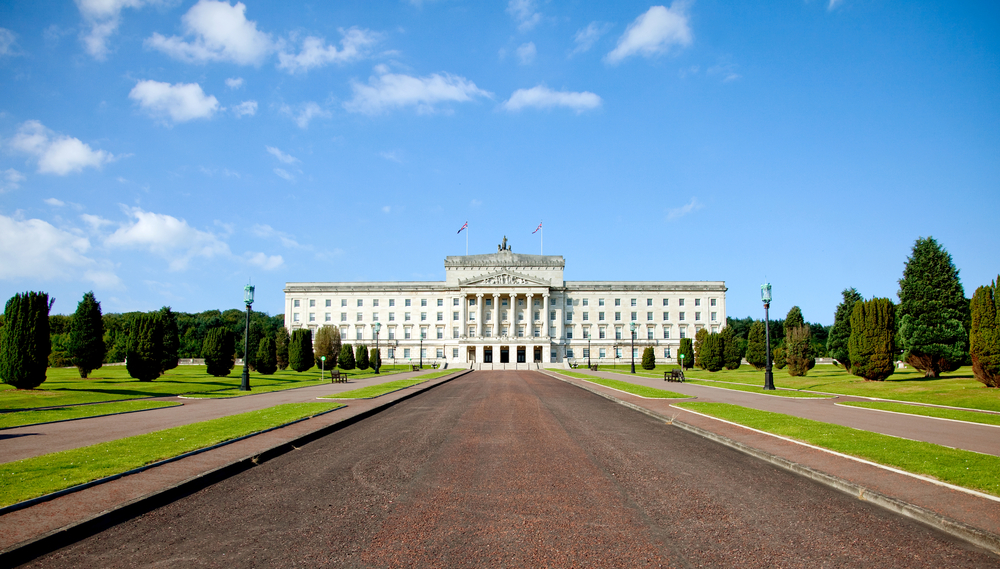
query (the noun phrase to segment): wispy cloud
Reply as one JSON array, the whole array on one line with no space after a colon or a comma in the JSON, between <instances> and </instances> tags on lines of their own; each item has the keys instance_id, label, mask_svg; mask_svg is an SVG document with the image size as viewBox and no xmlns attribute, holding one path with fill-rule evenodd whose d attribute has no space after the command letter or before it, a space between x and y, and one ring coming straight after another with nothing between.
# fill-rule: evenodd
<instances>
[{"instance_id":1,"label":"wispy cloud","mask_svg":"<svg viewBox=\"0 0 1000 569\"><path fill-rule=\"evenodd\" d=\"M21 124L16 135L10 140L10 146L16 150L34 156L38 163L38 172L62 175L80 171L87 167L100 168L104 165L119 158L103 150L95 150L76 138L55 133L36 120L30 120ZM5 184L12 184L14 188L25 178L18 171L10 169L5 172Z\"/></svg>"},{"instance_id":2,"label":"wispy cloud","mask_svg":"<svg viewBox=\"0 0 1000 569\"><path fill-rule=\"evenodd\" d=\"M574 35L574 42L577 46L572 50L571 55L585 52L591 49L596 42L606 33L610 30L611 24L606 23L602 24L596 21L590 23L587 27L580 30Z\"/></svg>"},{"instance_id":3,"label":"wispy cloud","mask_svg":"<svg viewBox=\"0 0 1000 569\"><path fill-rule=\"evenodd\" d=\"M280 168L274 168L273 171L276 175L290 182L295 182L295 177L291 174L285 170Z\"/></svg>"},{"instance_id":4,"label":"wispy cloud","mask_svg":"<svg viewBox=\"0 0 1000 569\"><path fill-rule=\"evenodd\" d=\"M532 42L524 43L515 50L521 65L528 65L534 61L537 52L535 44Z\"/></svg>"},{"instance_id":5,"label":"wispy cloud","mask_svg":"<svg viewBox=\"0 0 1000 569\"><path fill-rule=\"evenodd\" d=\"M286 153L275 147L269 146L265 146L267 152L276 158L283 163L288 164L292 164L299 163L300 160L291 155Z\"/></svg>"},{"instance_id":6,"label":"wispy cloud","mask_svg":"<svg viewBox=\"0 0 1000 569\"><path fill-rule=\"evenodd\" d=\"M315 118L329 118L333 115L328 111L319 106L316 102L309 101L298 105L294 108L288 105L282 105L281 112L291 117L299 128L304 129L308 128L310 122Z\"/></svg>"},{"instance_id":7,"label":"wispy cloud","mask_svg":"<svg viewBox=\"0 0 1000 569\"><path fill-rule=\"evenodd\" d=\"M105 240L105 244L110 247L133 248L146 250L167 260L172 271L184 270L194 258L209 259L220 256L225 257L231 255L228 245L216 234L191 227L186 221L166 214L161 214L145 211L139 208L124 208L131 220L123 224Z\"/></svg>"},{"instance_id":8,"label":"wispy cloud","mask_svg":"<svg viewBox=\"0 0 1000 569\"><path fill-rule=\"evenodd\" d=\"M89 239L69 231L57 228L45 221L38 219L23 220L0 215L0 258L5 259L0 265L0 280L36 279L49 280L53 279L82 280L89 282L100 288L118 288L122 282L114 273L111 263L87 256L92 246Z\"/></svg>"},{"instance_id":9,"label":"wispy cloud","mask_svg":"<svg viewBox=\"0 0 1000 569\"><path fill-rule=\"evenodd\" d=\"M536 0L509 0L508 4L507 11L514 19L518 25L518 29L523 32L528 31L535 27L541 21L542 15L537 10Z\"/></svg>"},{"instance_id":10,"label":"wispy cloud","mask_svg":"<svg viewBox=\"0 0 1000 569\"><path fill-rule=\"evenodd\" d=\"M258 107L258 103L252 99L238 104L230 108L237 118L241 118L244 116L255 116Z\"/></svg>"},{"instance_id":11,"label":"wispy cloud","mask_svg":"<svg viewBox=\"0 0 1000 569\"><path fill-rule=\"evenodd\" d=\"M26 178L22 173L15 169L10 168L0 172L0 193L21 188L20 187L20 183L24 181Z\"/></svg>"},{"instance_id":12,"label":"wispy cloud","mask_svg":"<svg viewBox=\"0 0 1000 569\"><path fill-rule=\"evenodd\" d=\"M305 72L310 69L332 63L337 64L342 64L358 60L368 56L370 50L381 38L381 34L355 27L346 30L340 29L342 35L341 46L339 50L333 45L328 45L323 38L310 36L305 38L302 43L302 48L298 54L283 51L278 54L279 59L278 68L286 71L291 74Z\"/></svg>"},{"instance_id":13,"label":"wispy cloud","mask_svg":"<svg viewBox=\"0 0 1000 569\"><path fill-rule=\"evenodd\" d=\"M209 119L219 108L219 102L214 96L206 95L198 83L182 83L172 84L150 80L140 80L129 94L129 98L137 102L139 106L152 116L164 120L168 119L173 123L185 122L196 119Z\"/></svg>"},{"instance_id":14,"label":"wispy cloud","mask_svg":"<svg viewBox=\"0 0 1000 569\"><path fill-rule=\"evenodd\" d=\"M225 81L226 86L233 90L238 89L242 87L244 83L244 79L239 77L235 78L227 78Z\"/></svg>"},{"instance_id":15,"label":"wispy cloud","mask_svg":"<svg viewBox=\"0 0 1000 569\"><path fill-rule=\"evenodd\" d=\"M352 80L353 99L344 103L344 107L347 111L373 115L400 108L413 107L420 113L434 113L438 104L450 102L468 102L480 97L492 97L490 93L479 88L471 81L463 77L445 73L419 77L390 73L385 66L376 67L377 76L372 76L367 85Z\"/></svg>"},{"instance_id":16,"label":"wispy cloud","mask_svg":"<svg viewBox=\"0 0 1000 569\"><path fill-rule=\"evenodd\" d=\"M563 107L571 109L579 113L599 107L602 101L598 95L590 92L579 92L555 91L543 85L539 85L529 89L520 89L514 92L509 99L502 104L503 109L516 112L526 108L542 108Z\"/></svg>"},{"instance_id":17,"label":"wispy cloud","mask_svg":"<svg viewBox=\"0 0 1000 569\"><path fill-rule=\"evenodd\" d=\"M689 203L681 207L669 209L667 215L667 221L672 221L676 220L702 208L704 206L694 197L692 197Z\"/></svg>"},{"instance_id":18,"label":"wispy cloud","mask_svg":"<svg viewBox=\"0 0 1000 569\"><path fill-rule=\"evenodd\" d=\"M620 37L616 48L606 55L605 61L615 65L628 57L635 55L650 57L667 52L672 46L686 46L692 44L693 36L686 11L688 2L682 0L675 0L669 9L663 6L653 6L629 25L624 34Z\"/></svg>"}]
</instances>

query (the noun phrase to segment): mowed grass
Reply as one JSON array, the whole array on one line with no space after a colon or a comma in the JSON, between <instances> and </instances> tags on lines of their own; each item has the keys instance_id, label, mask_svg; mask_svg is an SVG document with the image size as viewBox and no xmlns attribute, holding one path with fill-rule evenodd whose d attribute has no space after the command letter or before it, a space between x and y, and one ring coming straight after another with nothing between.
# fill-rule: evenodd
<instances>
[{"instance_id":1,"label":"mowed grass","mask_svg":"<svg viewBox=\"0 0 1000 569\"><path fill-rule=\"evenodd\" d=\"M182 403L150 401L127 401L47 409L41 409L0 413L0 429L5 429L51 422L76 419L170 407L178 406Z\"/></svg>"},{"instance_id":2,"label":"mowed grass","mask_svg":"<svg viewBox=\"0 0 1000 569\"><path fill-rule=\"evenodd\" d=\"M681 402L673 406L716 417L759 430L787 437L828 449L913 473L927 476L956 485L1000 496L1000 457L951 448L926 442L915 441L777 413L756 410L729 404L701 402Z\"/></svg>"},{"instance_id":3,"label":"mowed grass","mask_svg":"<svg viewBox=\"0 0 1000 569\"><path fill-rule=\"evenodd\" d=\"M330 373L328 369L325 374L325 379L302 380L293 385L288 384L264 385L258 387L251 378L251 391L240 391L238 387L216 391L189 394L184 397L197 398L231 398L296 388L330 384ZM401 367L393 369L387 369L383 367L377 375L371 370L353 370L349 372L340 372L355 380L390 375L407 371Z\"/></svg>"},{"instance_id":4,"label":"mowed grass","mask_svg":"<svg viewBox=\"0 0 1000 569\"><path fill-rule=\"evenodd\" d=\"M89 374L89 379L81 379L76 368L48 368L47 380L34 390L17 390L6 384L0 384L0 410L25 409L154 397L225 391L237 391L241 382L242 368L237 366L227 377L215 377L207 374L205 366L179 366L150 382L141 382L129 377L125 366L105 366ZM279 371L268 377L254 372L250 373L251 392L286 389L319 383L320 369L316 367L301 373L290 370ZM408 370L409 366L382 366L382 373ZM354 370L345 373L352 378L365 377L372 374L369 369L362 372Z\"/></svg>"},{"instance_id":5,"label":"mowed grass","mask_svg":"<svg viewBox=\"0 0 1000 569\"><path fill-rule=\"evenodd\" d=\"M638 385L618 380L608 379L576 372L565 370L558 370L557 373L571 377L585 380L589 382L626 392L637 396L649 398L672 399L684 399L691 398L691 396L665 390Z\"/></svg>"},{"instance_id":6,"label":"mowed grass","mask_svg":"<svg viewBox=\"0 0 1000 569\"><path fill-rule=\"evenodd\" d=\"M23 460L0 464L0 507L9 505L143 466L226 441L343 407L336 403L310 402L285 404L269 408L182 426L80 448L48 454Z\"/></svg>"},{"instance_id":7,"label":"mowed grass","mask_svg":"<svg viewBox=\"0 0 1000 569\"><path fill-rule=\"evenodd\" d=\"M871 382L850 374L840 366L826 365L816 365L805 377L790 377L786 370L773 369L774 382L777 387L867 397L995 411L1000 411L1000 389L988 388L975 379L970 366L963 367L953 372L944 373L940 379L923 378L923 373L910 367L898 370L884 382ZM687 378L747 384L753 386L762 386L764 382L764 372L745 365L736 370L724 370L714 373L699 369L684 370ZM678 366L659 366L651 372L643 370L640 374L662 379L664 371ZM616 371L610 366L602 366L603 371ZM617 371L628 371L620 366Z\"/></svg>"},{"instance_id":8,"label":"mowed grass","mask_svg":"<svg viewBox=\"0 0 1000 569\"><path fill-rule=\"evenodd\" d=\"M686 382L691 384L738 391L757 393L772 396L796 398L829 398L829 396L801 391L785 389L777 389L773 391L765 391L762 386L756 386L725 382L707 381L691 379L686 379Z\"/></svg>"},{"instance_id":9,"label":"mowed grass","mask_svg":"<svg viewBox=\"0 0 1000 569\"><path fill-rule=\"evenodd\" d=\"M451 370L443 370L421 375L408 380L398 380L370 386L322 397L322 399L368 399L373 398L416 385L424 382L451 374L462 370L456 369Z\"/></svg>"},{"instance_id":10,"label":"mowed grass","mask_svg":"<svg viewBox=\"0 0 1000 569\"><path fill-rule=\"evenodd\" d=\"M871 401L872 402L851 402L837 403L839 405L872 409L954 420L1000 426L1000 415L982 412L912 405L900 403ZM1000 430L997 435L1000 436Z\"/></svg>"}]
</instances>

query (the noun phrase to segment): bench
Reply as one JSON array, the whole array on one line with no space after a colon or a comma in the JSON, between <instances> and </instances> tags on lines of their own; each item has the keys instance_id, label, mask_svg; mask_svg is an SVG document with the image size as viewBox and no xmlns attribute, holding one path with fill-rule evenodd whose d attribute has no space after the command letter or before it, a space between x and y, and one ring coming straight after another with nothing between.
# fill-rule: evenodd
<instances>
[{"instance_id":1,"label":"bench","mask_svg":"<svg viewBox=\"0 0 1000 569\"><path fill-rule=\"evenodd\" d=\"M590 370L595 372L598 371L598 365L596 364L594 364L590 366Z\"/></svg>"},{"instance_id":2,"label":"bench","mask_svg":"<svg viewBox=\"0 0 1000 569\"><path fill-rule=\"evenodd\" d=\"M664 371L664 380L671 382L682 382L685 380L683 370L675 368L669 371Z\"/></svg>"},{"instance_id":3,"label":"bench","mask_svg":"<svg viewBox=\"0 0 1000 569\"><path fill-rule=\"evenodd\" d=\"M421 366L417 365L411 365L411 371L415 371L413 372L419 371L422 369Z\"/></svg>"},{"instance_id":4,"label":"bench","mask_svg":"<svg viewBox=\"0 0 1000 569\"><path fill-rule=\"evenodd\" d=\"M578 367L579 366L575 363L570 363L571 370L572 369L577 369Z\"/></svg>"},{"instance_id":5,"label":"bench","mask_svg":"<svg viewBox=\"0 0 1000 569\"><path fill-rule=\"evenodd\" d=\"M347 376L338 371L331 371L331 383L347 382Z\"/></svg>"}]
</instances>

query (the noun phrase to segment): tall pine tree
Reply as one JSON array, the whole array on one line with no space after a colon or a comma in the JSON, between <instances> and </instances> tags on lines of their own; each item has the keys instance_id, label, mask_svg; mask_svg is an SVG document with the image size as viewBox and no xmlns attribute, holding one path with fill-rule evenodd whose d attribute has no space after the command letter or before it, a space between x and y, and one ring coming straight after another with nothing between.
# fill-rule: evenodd
<instances>
[{"instance_id":1,"label":"tall pine tree","mask_svg":"<svg viewBox=\"0 0 1000 569\"><path fill-rule=\"evenodd\" d=\"M290 340L288 349L289 357L289 365L294 371L301 372L306 371L314 366L314 356L312 346L312 334L310 329L298 329L293 332Z\"/></svg>"},{"instance_id":2,"label":"tall pine tree","mask_svg":"<svg viewBox=\"0 0 1000 569\"><path fill-rule=\"evenodd\" d=\"M51 345L49 323L49 311L54 300L50 301L47 294L43 292L28 292L17 294L6 303L4 317L4 325L0 332L0 376L4 383L11 385L18 389L33 389L45 381Z\"/></svg>"},{"instance_id":3,"label":"tall pine tree","mask_svg":"<svg viewBox=\"0 0 1000 569\"><path fill-rule=\"evenodd\" d=\"M914 367L924 372L926 378L938 378L942 372L954 371L963 363L968 352L968 335L964 323L968 314L968 305L959 276L959 271L952 261L952 256L931 237L917 239L907 260L903 275L899 282L898 330L905 361Z\"/></svg>"},{"instance_id":4,"label":"tall pine tree","mask_svg":"<svg viewBox=\"0 0 1000 569\"><path fill-rule=\"evenodd\" d=\"M160 376L161 372L163 356L163 336L162 323L158 312L138 314L131 321L129 333L129 340L126 358L126 367L130 376L141 381L151 381Z\"/></svg>"},{"instance_id":5,"label":"tall pine tree","mask_svg":"<svg viewBox=\"0 0 1000 569\"><path fill-rule=\"evenodd\" d=\"M277 332L275 337L276 355L276 360L278 369L283 370L287 369L289 362L289 354L288 350L290 338L287 328L281 327Z\"/></svg>"},{"instance_id":6,"label":"tall pine tree","mask_svg":"<svg viewBox=\"0 0 1000 569\"><path fill-rule=\"evenodd\" d=\"M766 340L765 335L766 331L764 322L760 321L754 321L750 328L748 335L748 342L745 356L749 364L753 366L758 370L764 369L766 365Z\"/></svg>"},{"instance_id":7,"label":"tall pine tree","mask_svg":"<svg viewBox=\"0 0 1000 569\"><path fill-rule=\"evenodd\" d=\"M273 338L267 336L262 338L259 344L255 359L256 365L256 371L262 375L272 375L277 371L276 354L275 344Z\"/></svg>"},{"instance_id":8,"label":"tall pine tree","mask_svg":"<svg viewBox=\"0 0 1000 569\"><path fill-rule=\"evenodd\" d=\"M888 298L873 298L872 300L855 303L851 318L851 336L849 340L850 357L852 364L851 370L854 375L873 381L882 381L893 374L896 352L894 340L896 307Z\"/></svg>"},{"instance_id":9,"label":"tall pine tree","mask_svg":"<svg viewBox=\"0 0 1000 569\"><path fill-rule=\"evenodd\" d=\"M971 306L970 351L975 378L988 387L1000 387L1000 292L997 288L1000 284L1000 275L991 285L978 287L973 296Z\"/></svg>"},{"instance_id":10,"label":"tall pine tree","mask_svg":"<svg viewBox=\"0 0 1000 569\"><path fill-rule=\"evenodd\" d=\"M230 374L235 364L235 344L234 335L225 327L219 326L209 330L202 345L202 357L204 358L208 374L217 377L224 377Z\"/></svg>"},{"instance_id":11,"label":"tall pine tree","mask_svg":"<svg viewBox=\"0 0 1000 569\"><path fill-rule=\"evenodd\" d=\"M828 355L844 366L847 371L851 372L851 363L848 344L851 333L850 319L855 303L863 299L856 289L852 288L842 290L843 301L836 307L834 323L830 331L827 341L827 347Z\"/></svg>"},{"instance_id":12,"label":"tall pine tree","mask_svg":"<svg viewBox=\"0 0 1000 569\"><path fill-rule=\"evenodd\" d=\"M369 365L369 356L367 346L362 344L355 347L355 355L356 365L357 369L363 370L368 369Z\"/></svg>"},{"instance_id":13,"label":"tall pine tree","mask_svg":"<svg viewBox=\"0 0 1000 569\"><path fill-rule=\"evenodd\" d=\"M683 366L681 368L691 369L694 365L694 352L692 340L689 338L681 338L678 349L677 356L678 364Z\"/></svg>"},{"instance_id":14,"label":"tall pine tree","mask_svg":"<svg viewBox=\"0 0 1000 569\"><path fill-rule=\"evenodd\" d=\"M724 341L719 333L709 333L702 342L701 347L702 353L700 357L700 365L709 372L716 372L722 370L725 364L724 353Z\"/></svg>"},{"instance_id":15,"label":"tall pine tree","mask_svg":"<svg viewBox=\"0 0 1000 569\"><path fill-rule=\"evenodd\" d=\"M727 325L720 333L720 337L723 342L723 353L724 365L726 369L731 370L738 369L741 365L743 357L743 353L741 347L741 340L737 337L733 328Z\"/></svg>"},{"instance_id":16,"label":"tall pine tree","mask_svg":"<svg viewBox=\"0 0 1000 569\"><path fill-rule=\"evenodd\" d=\"M101 368L104 360L106 349L104 338L104 327L100 304L92 291L84 294L78 305L71 322L68 346L69 355L79 372L81 378L87 378L91 371Z\"/></svg>"},{"instance_id":17,"label":"tall pine tree","mask_svg":"<svg viewBox=\"0 0 1000 569\"><path fill-rule=\"evenodd\" d=\"M180 343L179 331L176 316L172 311L170 307L165 306L161 308L159 313L162 330L162 350L161 371L163 372L178 367Z\"/></svg>"},{"instance_id":18,"label":"tall pine tree","mask_svg":"<svg viewBox=\"0 0 1000 569\"><path fill-rule=\"evenodd\" d=\"M337 358L339 355L339 345L334 352L334 343L333 343L335 328L331 326L322 326L317 332L313 345L314 358L316 367L321 367L322 362L321 358L326 356L325 367L332 370L336 365ZM340 332L337 332L338 337Z\"/></svg>"},{"instance_id":19,"label":"tall pine tree","mask_svg":"<svg viewBox=\"0 0 1000 569\"><path fill-rule=\"evenodd\" d=\"M705 357L706 353L704 349L704 342L707 338L709 334L708 329L702 328L696 332L693 350L694 348L694 364L703 369L706 369Z\"/></svg>"},{"instance_id":20,"label":"tall pine tree","mask_svg":"<svg viewBox=\"0 0 1000 569\"><path fill-rule=\"evenodd\" d=\"M354 352L351 345L345 342L341 347L341 351L338 358L338 367L343 370L350 370L355 369L355 361Z\"/></svg>"}]
</instances>

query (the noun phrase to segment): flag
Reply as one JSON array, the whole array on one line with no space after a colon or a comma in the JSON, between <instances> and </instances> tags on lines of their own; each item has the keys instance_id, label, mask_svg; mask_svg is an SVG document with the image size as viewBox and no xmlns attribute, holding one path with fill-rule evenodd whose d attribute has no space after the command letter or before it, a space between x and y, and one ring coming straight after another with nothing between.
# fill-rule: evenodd
<instances>
[{"instance_id":1,"label":"flag","mask_svg":"<svg viewBox=\"0 0 1000 569\"><path fill-rule=\"evenodd\" d=\"M465 222L463 226L459 229L457 233L462 233L460 232L468 228L468 222Z\"/></svg>"},{"instance_id":2,"label":"flag","mask_svg":"<svg viewBox=\"0 0 1000 569\"><path fill-rule=\"evenodd\" d=\"M541 221L538 227L537 227L535 231L532 232L532 234L536 233L542 228L542 224Z\"/></svg>"}]
</instances>

